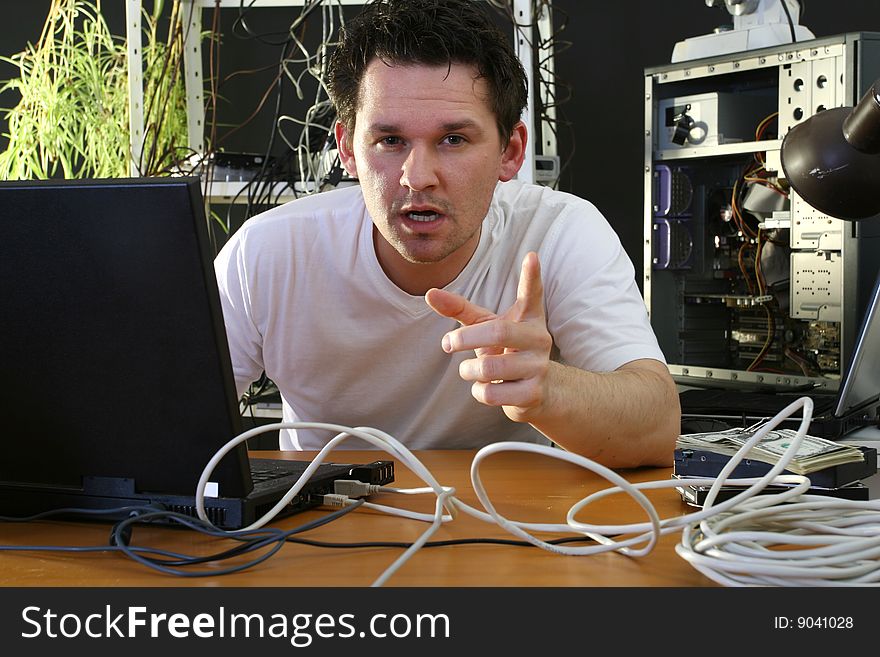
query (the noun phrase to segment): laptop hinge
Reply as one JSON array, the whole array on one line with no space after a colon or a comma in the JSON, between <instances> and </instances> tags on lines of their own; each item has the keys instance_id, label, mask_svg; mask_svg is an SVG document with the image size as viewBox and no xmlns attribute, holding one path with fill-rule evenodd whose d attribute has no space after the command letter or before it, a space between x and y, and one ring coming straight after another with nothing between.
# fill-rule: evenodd
<instances>
[{"instance_id":1,"label":"laptop hinge","mask_svg":"<svg viewBox=\"0 0 880 657\"><path fill-rule=\"evenodd\" d=\"M106 496L130 496L135 494L135 481L131 478L115 477L93 476L83 476L83 492L87 494Z\"/></svg>"}]
</instances>

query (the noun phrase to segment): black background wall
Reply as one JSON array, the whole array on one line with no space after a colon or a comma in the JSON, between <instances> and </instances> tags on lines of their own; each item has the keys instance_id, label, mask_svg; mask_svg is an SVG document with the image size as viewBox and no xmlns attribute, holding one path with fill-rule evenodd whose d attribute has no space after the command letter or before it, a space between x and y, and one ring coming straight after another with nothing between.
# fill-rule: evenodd
<instances>
[{"instance_id":1,"label":"black background wall","mask_svg":"<svg viewBox=\"0 0 880 657\"><path fill-rule=\"evenodd\" d=\"M688 37L710 33L715 26L730 22L730 17L724 9L706 7L703 0L640 0L634 1L554 0L559 19L566 15L567 27L561 36L573 44L556 59L557 75L572 86L572 99L562 108L565 118L573 123L573 140L561 133L559 147L563 159L571 158L560 187L593 201L614 225L639 272L641 266L642 216L643 116L643 69L669 63L674 43ZM880 31L880 4L875 0L806 0L802 22L818 37L857 31ZM0 0L0 55L11 55L38 38L50 1L46 0ZM249 67L258 48L269 47L230 38L223 41L222 61ZM256 123L252 131L242 131L230 147L245 150L259 150L266 141L265 128ZM124 7L121 0L103 0L104 11L113 30L123 35ZM253 96L260 87L256 82L254 87L229 96L230 103ZM0 106L7 107L16 100L11 93L0 94ZM15 73L8 64L0 63L0 80Z\"/></svg>"}]
</instances>

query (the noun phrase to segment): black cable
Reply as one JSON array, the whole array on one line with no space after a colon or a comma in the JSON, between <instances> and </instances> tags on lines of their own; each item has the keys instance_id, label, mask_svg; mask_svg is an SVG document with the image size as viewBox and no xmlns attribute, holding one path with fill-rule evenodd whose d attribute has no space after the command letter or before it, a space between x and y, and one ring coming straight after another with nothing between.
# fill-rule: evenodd
<instances>
[{"instance_id":1,"label":"black cable","mask_svg":"<svg viewBox=\"0 0 880 657\"><path fill-rule=\"evenodd\" d=\"M265 157L260 169L239 193L246 198L244 220L277 205L284 190L275 190L275 183L286 182L294 197L300 196L295 183L298 178L306 185L305 172L298 176L292 173L296 168L295 163L291 164L293 169L284 169L285 161L273 162L271 155L279 134L289 146L292 142L284 133L281 109L286 86L283 82L285 63L291 52L301 40L296 38L295 31L301 27L305 30L305 21L317 9L327 4L319 0L308 0L288 30L288 36L282 41L267 39L248 24L248 16L253 7L253 0L240 0L238 16L233 27L240 37L243 30L246 37L265 43L282 46L282 54L278 65L278 75L273 85L276 96L272 122L272 131L264 149ZM549 35L538 34L539 43L533 43L533 48L540 48L545 55L536 61L536 88L542 90L546 98L539 97L536 107L536 131L544 123L557 140L561 129L565 128L568 156L560 162L559 173L567 172L575 151L573 127L558 107L571 99L571 85L562 81L549 65L550 58L570 47L570 43L559 38L569 22L568 14L559 8L552 8L546 0L532 0L532 13L536 18L543 11L553 11ZM527 23L518 21L511 2L489 2L495 11L505 17L513 27L532 43L537 20ZM333 178L341 175L331 169L322 180L314 181L319 190L323 190ZM233 207L231 203L226 213L226 223L231 232ZM299 151L295 150L287 155L287 163ZM550 117L550 109L557 110L557 116Z\"/></svg>"},{"instance_id":2,"label":"black cable","mask_svg":"<svg viewBox=\"0 0 880 657\"><path fill-rule=\"evenodd\" d=\"M353 542L348 543L316 541L312 539L298 538L287 538L288 542L314 547L337 549L349 549L382 547L408 549L413 543L390 541ZM460 545L472 545L476 544L497 545L520 547L539 547L529 542L512 539L482 538L452 539L437 541L428 541L421 547L446 547ZM596 542L588 537L566 537L545 541L550 544L557 545L576 542Z\"/></svg>"},{"instance_id":3,"label":"black cable","mask_svg":"<svg viewBox=\"0 0 880 657\"><path fill-rule=\"evenodd\" d=\"M15 517L7 516L0 516L0 522L8 522L12 523L23 522L29 522L47 519L56 516L102 516L109 515L130 514L134 515L152 512L159 510L156 506L148 506L129 505L127 506L102 509L96 509L74 508L68 507L49 510L28 516Z\"/></svg>"},{"instance_id":4,"label":"black cable","mask_svg":"<svg viewBox=\"0 0 880 657\"><path fill-rule=\"evenodd\" d=\"M43 520L57 516L63 519L70 516L96 516L113 515L125 513L134 515L151 513L160 510L156 507L150 506L127 506L105 509L63 508L55 509L28 516L16 517L0 516L0 522L21 523ZM0 551L37 551L83 553L96 552L120 552L120 547L108 543L107 545L93 546L61 546L39 545L0 545ZM186 555L153 548L133 548L141 552L175 558L186 558Z\"/></svg>"},{"instance_id":5,"label":"black cable","mask_svg":"<svg viewBox=\"0 0 880 657\"><path fill-rule=\"evenodd\" d=\"M117 546L122 554L139 563L162 573L187 577L198 577L229 574L247 569L264 561L276 553L283 545L280 529L268 528L230 532L225 532L211 528L208 524L185 515L167 512L156 512L137 519L123 521L115 525L111 533L111 545ZM247 541L244 546L202 557L185 556L181 558L165 559L142 556L140 548L131 545L128 531L131 525L160 519L177 523L206 535L219 538L229 538ZM267 551L248 562L224 569L215 569L191 572L179 570L182 566L193 565L221 560L260 549L269 546Z\"/></svg>"},{"instance_id":6,"label":"black cable","mask_svg":"<svg viewBox=\"0 0 880 657\"><path fill-rule=\"evenodd\" d=\"M152 507L133 506L102 510L68 508L53 510L25 517L13 518L0 516L0 522L30 522L60 515L105 515L129 512L136 515L118 522L112 527L108 546L0 546L0 550L43 551L69 551L76 552L97 551L122 552L129 557L128 550L167 556L169 560L153 560L144 564L151 567L155 564L182 566L221 560L261 548L272 542L288 542L310 546L339 549L380 547L409 548L413 543L390 541L358 542L347 543L327 542L293 537L298 534L313 530L330 523L353 511L365 503L363 499L357 499L351 504L289 530L271 528L243 531L231 531L220 530L197 518ZM242 541L241 545L209 555L196 557L153 548L131 545L129 530L138 525L155 525L157 521L171 521L209 536ZM426 542L423 547L440 547L479 544L525 547L535 547L532 543L520 540L477 537ZM546 542L555 545L577 542L594 542L591 538L577 536L551 539ZM222 571L213 570L204 575L226 574Z\"/></svg>"},{"instance_id":7,"label":"black cable","mask_svg":"<svg viewBox=\"0 0 880 657\"><path fill-rule=\"evenodd\" d=\"M544 57L536 60L535 67L535 86L537 92L534 130L536 144L539 140L537 134L545 124L558 142L561 128L565 129L568 151L567 157L560 159L559 174L556 182L561 180L564 173L568 173L568 169L573 159L576 146L573 124L565 118L565 112L562 106L572 99L572 85L561 78L555 71L550 71L549 62L571 47L571 41L561 39L560 35L567 29L570 18L569 14L558 6L552 6L545 0L532 0L532 16L537 19L545 9L552 12L551 33L545 37L537 29L538 24L536 20L529 24L519 23L513 12L512 3L507 3L504 8L491 3L493 7L510 21L514 28L522 33L527 28L531 34L537 33L538 41L531 45L534 51L547 53ZM549 115L550 108L557 112L555 118ZM543 97L544 93L548 95L547 103Z\"/></svg>"},{"instance_id":8,"label":"black cable","mask_svg":"<svg viewBox=\"0 0 880 657\"><path fill-rule=\"evenodd\" d=\"M290 30L260 33L253 30L248 26L246 18L247 14L253 10L256 0L250 0L245 7L245 0L240 0L238 10L238 15L232 25L232 33L239 38L244 39L252 39L264 44L272 46L285 45L290 41ZM279 36L280 35L285 35L284 40L271 40L265 37ZM244 35L236 32L239 26L244 31ZM303 12L307 9L304 7Z\"/></svg>"},{"instance_id":9,"label":"black cable","mask_svg":"<svg viewBox=\"0 0 880 657\"><path fill-rule=\"evenodd\" d=\"M277 128L277 121L280 116L284 90L283 77L279 71L276 87L277 86L275 107L271 124L271 130L268 143L265 149L265 156L261 167L259 171L254 177L253 181L255 184L256 192L248 184L247 204L245 210L245 219L250 217L259 212L259 205L255 202L260 198L259 188L265 185L264 178L274 144ZM279 64L279 68L283 68L283 62L286 57L287 47L285 44Z\"/></svg>"},{"instance_id":10,"label":"black cable","mask_svg":"<svg viewBox=\"0 0 880 657\"><path fill-rule=\"evenodd\" d=\"M181 514L166 512L158 512L122 521L115 526L111 534L111 544L118 546L123 554L143 565L163 573L186 577L200 577L224 575L246 570L266 560L281 549L288 538L296 534L311 530L336 520L353 511L363 504L363 500L356 500L352 504L333 511L322 517L289 530L267 527L254 530L227 531L219 530L200 520ZM145 557L140 554L144 549L130 544L125 535L127 530L134 525L154 520L171 520L208 536L242 541L243 545L206 556L165 559ZM223 569L213 569L190 572L178 570L184 566L214 562L257 551L268 548L264 553L243 564Z\"/></svg>"},{"instance_id":11,"label":"black cable","mask_svg":"<svg viewBox=\"0 0 880 657\"><path fill-rule=\"evenodd\" d=\"M68 516L72 515L95 516L130 513L131 517L119 521L112 527L108 544L98 546L0 545L0 551L33 551L78 553L99 552L120 553L141 564L162 573L185 577L218 576L242 571L263 562L280 550L291 536L318 528L336 520L352 512L363 504L364 500L355 500L352 504L335 510L319 518L287 530L271 527L250 530L228 531L220 530L199 519L182 514L166 511L150 506L131 506L97 510L69 508L57 509L25 517L10 517L0 516L0 522L26 522L45 519L54 516ZM211 537L230 539L240 541L240 545L204 556L196 556L131 544L131 537L135 526L148 524L155 525L158 521L175 523ZM186 566L217 562L262 550L266 551L247 562L227 568L188 572L180 569Z\"/></svg>"},{"instance_id":12,"label":"black cable","mask_svg":"<svg viewBox=\"0 0 880 657\"><path fill-rule=\"evenodd\" d=\"M275 109L272 121L272 129L263 165L252 181L253 186L248 189L248 204L245 211L245 219L277 204L278 194L274 200L272 190L275 183L280 182L286 182L295 196L298 196L292 176L286 175L286 170L282 168L279 175L279 171L269 167L271 153L276 135L281 132L281 104L285 87L283 83L286 63L290 57L297 40L291 38L285 46L278 64L277 91ZM289 29L290 34L318 7L323 3L318 0L305 7L299 16ZM289 152L286 157L291 158L295 152Z\"/></svg>"},{"instance_id":13,"label":"black cable","mask_svg":"<svg viewBox=\"0 0 880 657\"><path fill-rule=\"evenodd\" d=\"M789 9L786 0L779 0L786 15L792 39L792 43L797 43L796 33L792 17Z\"/></svg>"},{"instance_id":14,"label":"black cable","mask_svg":"<svg viewBox=\"0 0 880 657\"><path fill-rule=\"evenodd\" d=\"M261 396L265 394L270 387L271 381L263 370L258 380L252 383L242 397L248 409L258 402Z\"/></svg>"},{"instance_id":15,"label":"black cable","mask_svg":"<svg viewBox=\"0 0 880 657\"><path fill-rule=\"evenodd\" d=\"M287 183L294 196L298 196L294 183L294 176L290 175L290 154L278 161L272 155L276 137L280 130L279 123L282 111L285 86L284 81L285 65L299 42L293 32L301 27L305 31L305 21L319 8L323 6L323 0L312 0L304 4L299 14L287 29L283 40L275 40L264 37L282 34L278 32L261 34L251 28L247 21L247 16L253 8L254 0L240 0L238 16L233 25L233 33L240 38L246 38L275 46L281 46L280 57L273 66L278 70L277 75L270 89L274 88L275 96L274 108L271 120L271 131L268 142L263 150L264 158L260 168L235 196L226 211L226 223L231 231L233 207L242 195L245 201L244 214L245 220L278 204L279 196L285 190L273 191L277 182ZM227 135L223 135L219 141L223 141ZM244 30L243 37L240 30Z\"/></svg>"}]
</instances>

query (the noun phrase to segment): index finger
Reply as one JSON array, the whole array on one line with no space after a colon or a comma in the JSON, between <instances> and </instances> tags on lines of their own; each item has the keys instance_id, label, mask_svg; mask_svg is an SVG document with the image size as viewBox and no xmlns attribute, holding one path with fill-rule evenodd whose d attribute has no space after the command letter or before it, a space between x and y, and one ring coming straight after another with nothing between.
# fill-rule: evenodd
<instances>
[{"instance_id":1,"label":"index finger","mask_svg":"<svg viewBox=\"0 0 880 657\"><path fill-rule=\"evenodd\" d=\"M544 292L539 259L535 252L529 252L523 259L517 293L517 300L513 319L520 321L525 319L544 318Z\"/></svg>"},{"instance_id":2,"label":"index finger","mask_svg":"<svg viewBox=\"0 0 880 657\"><path fill-rule=\"evenodd\" d=\"M497 316L490 311L469 301L460 295L444 290L433 288L425 294L425 299L428 304L436 313L456 320L465 326L486 321Z\"/></svg>"}]
</instances>

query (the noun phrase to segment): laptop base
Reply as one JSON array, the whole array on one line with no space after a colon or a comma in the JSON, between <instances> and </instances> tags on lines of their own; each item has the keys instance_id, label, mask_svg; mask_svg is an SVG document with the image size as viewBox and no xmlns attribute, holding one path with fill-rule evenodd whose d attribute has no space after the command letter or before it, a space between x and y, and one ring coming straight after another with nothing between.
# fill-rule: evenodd
<instances>
[{"instance_id":1,"label":"laptop base","mask_svg":"<svg viewBox=\"0 0 880 657\"><path fill-rule=\"evenodd\" d=\"M82 488L47 488L15 483L0 483L0 516L22 518L57 509L84 510L106 510L121 509L117 512L98 515L94 519L117 521L130 516L131 510L124 507L141 507L178 513L194 518L198 517L194 495L180 495L161 493L137 492L132 478L86 477ZM205 497L205 508L209 521L219 528L233 530L250 525L271 509L280 498L279 489L290 489L310 462L275 459L251 459L251 468L255 471L253 491L245 498ZM324 463L276 518L294 514L320 505L324 494L333 493L333 482L337 479L354 479L372 484L384 485L394 481L394 464L390 461L376 461L368 464ZM82 520L82 516L72 512L67 516ZM268 470L275 476L264 477Z\"/></svg>"},{"instance_id":2,"label":"laptop base","mask_svg":"<svg viewBox=\"0 0 880 657\"><path fill-rule=\"evenodd\" d=\"M717 389L689 389L679 393L682 416L682 433L691 433L699 431L689 429L701 421L713 421L725 424L727 428L746 427L771 419L789 404L804 396L810 397L814 402L813 417L808 431L810 435L834 440L867 426L878 426L878 410L880 404L877 400L859 410L840 417L833 414L836 397L832 394L816 392L810 394L785 392L775 393L751 392ZM798 412L791 418L783 421L778 427L797 429L802 415Z\"/></svg>"}]
</instances>

